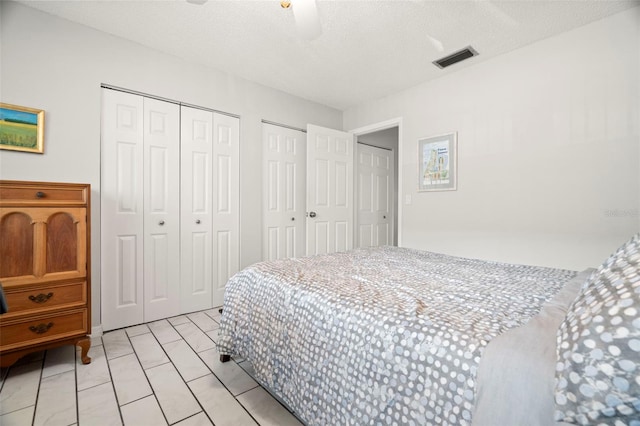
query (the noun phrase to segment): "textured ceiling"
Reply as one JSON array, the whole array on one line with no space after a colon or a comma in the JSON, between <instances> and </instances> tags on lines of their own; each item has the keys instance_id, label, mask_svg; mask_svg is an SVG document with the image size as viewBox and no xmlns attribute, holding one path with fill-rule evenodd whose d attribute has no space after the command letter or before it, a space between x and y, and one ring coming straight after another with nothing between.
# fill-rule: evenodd
<instances>
[{"instance_id":1,"label":"textured ceiling","mask_svg":"<svg viewBox=\"0 0 640 426\"><path fill-rule=\"evenodd\" d=\"M640 0L570 0L452 1L348 0L316 1L323 32L317 39L306 40L297 33L292 9L281 9L279 0L209 0L200 6L182 0L91 0L43 1L17 0L26 5L194 62L218 69L341 110L360 103L385 96L460 69L541 39L569 30L640 4ZM443 70L436 68L431 62L469 45L473 46L481 55ZM437 50L438 41L444 50Z\"/></svg>"}]
</instances>

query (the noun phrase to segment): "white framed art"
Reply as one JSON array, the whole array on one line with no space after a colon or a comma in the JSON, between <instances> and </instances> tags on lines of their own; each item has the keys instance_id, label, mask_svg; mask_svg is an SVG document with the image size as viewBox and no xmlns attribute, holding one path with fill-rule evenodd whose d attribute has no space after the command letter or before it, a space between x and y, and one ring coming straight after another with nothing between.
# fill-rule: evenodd
<instances>
[{"instance_id":1,"label":"white framed art","mask_svg":"<svg viewBox=\"0 0 640 426\"><path fill-rule=\"evenodd\" d=\"M422 138L418 140L418 191L445 191L457 189L457 133L453 132L437 136Z\"/></svg>"}]
</instances>

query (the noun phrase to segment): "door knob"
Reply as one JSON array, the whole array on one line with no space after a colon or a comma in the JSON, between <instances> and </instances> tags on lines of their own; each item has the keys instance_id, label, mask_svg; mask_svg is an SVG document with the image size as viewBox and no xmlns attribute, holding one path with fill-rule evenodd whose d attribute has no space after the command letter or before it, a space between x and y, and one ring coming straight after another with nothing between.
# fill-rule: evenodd
<instances>
[{"instance_id":1,"label":"door knob","mask_svg":"<svg viewBox=\"0 0 640 426\"><path fill-rule=\"evenodd\" d=\"M201 222L200 218L199 220L198 218L195 222L196 224L200 224Z\"/></svg>"},{"instance_id":2,"label":"door knob","mask_svg":"<svg viewBox=\"0 0 640 426\"><path fill-rule=\"evenodd\" d=\"M291 221L295 221L295 217L293 217L292 216Z\"/></svg>"},{"instance_id":3,"label":"door knob","mask_svg":"<svg viewBox=\"0 0 640 426\"><path fill-rule=\"evenodd\" d=\"M309 217L314 218L316 217L316 212L313 211L309 213Z\"/></svg>"},{"instance_id":4,"label":"door knob","mask_svg":"<svg viewBox=\"0 0 640 426\"><path fill-rule=\"evenodd\" d=\"M161 226L165 224L165 221L164 220L160 220L159 222L159 226L160 224Z\"/></svg>"},{"instance_id":5,"label":"door knob","mask_svg":"<svg viewBox=\"0 0 640 426\"><path fill-rule=\"evenodd\" d=\"M383 219L386 219L386 216L383 216Z\"/></svg>"}]
</instances>

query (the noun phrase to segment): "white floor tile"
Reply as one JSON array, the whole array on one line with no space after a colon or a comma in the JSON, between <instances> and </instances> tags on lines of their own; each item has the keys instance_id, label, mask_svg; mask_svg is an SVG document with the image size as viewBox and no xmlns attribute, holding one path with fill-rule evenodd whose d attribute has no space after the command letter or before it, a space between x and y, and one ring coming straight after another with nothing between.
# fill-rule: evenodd
<instances>
[{"instance_id":1,"label":"white floor tile","mask_svg":"<svg viewBox=\"0 0 640 426\"><path fill-rule=\"evenodd\" d=\"M35 406L30 406L19 410L8 413L9 414L0 415L0 425L5 426L21 426L30 425L32 422Z\"/></svg>"},{"instance_id":2,"label":"white floor tile","mask_svg":"<svg viewBox=\"0 0 640 426\"><path fill-rule=\"evenodd\" d=\"M193 415L201 411L201 408L189 390L187 386L171 363L168 363L146 370L146 373L164 414L170 424L177 422Z\"/></svg>"},{"instance_id":3,"label":"white floor tile","mask_svg":"<svg viewBox=\"0 0 640 426\"><path fill-rule=\"evenodd\" d=\"M201 412L180 422L175 424L175 426L213 426L213 424L204 412Z\"/></svg>"},{"instance_id":4,"label":"white floor tile","mask_svg":"<svg viewBox=\"0 0 640 426\"><path fill-rule=\"evenodd\" d=\"M169 359L161 346L152 334L144 334L131 338L132 344L143 368L146 369L158 366L169 362Z\"/></svg>"},{"instance_id":5,"label":"white floor tile","mask_svg":"<svg viewBox=\"0 0 640 426\"><path fill-rule=\"evenodd\" d=\"M252 377L256 376L255 375L255 371L252 364L248 361L244 360L246 361L238 362L238 365L244 370Z\"/></svg>"},{"instance_id":6,"label":"white floor tile","mask_svg":"<svg viewBox=\"0 0 640 426\"><path fill-rule=\"evenodd\" d=\"M35 405L37 396L41 373L42 361L37 361L26 364L20 365L14 365L10 370L0 394L0 415Z\"/></svg>"},{"instance_id":7,"label":"white floor tile","mask_svg":"<svg viewBox=\"0 0 640 426\"><path fill-rule=\"evenodd\" d=\"M262 426L303 426L300 422L262 387L257 387L237 397L238 401L245 407L258 422Z\"/></svg>"},{"instance_id":8,"label":"white floor tile","mask_svg":"<svg viewBox=\"0 0 640 426\"><path fill-rule=\"evenodd\" d=\"M175 328L194 351L199 352L215 348L215 343L202 331L192 322L176 325Z\"/></svg>"},{"instance_id":9,"label":"white floor tile","mask_svg":"<svg viewBox=\"0 0 640 426\"><path fill-rule=\"evenodd\" d=\"M258 386L258 383L252 378L240 367L236 363L232 361L224 363L220 362L219 358L219 354L215 348L211 350L202 352L198 354L208 367L229 390L233 395L237 395Z\"/></svg>"},{"instance_id":10,"label":"white floor tile","mask_svg":"<svg viewBox=\"0 0 640 426\"><path fill-rule=\"evenodd\" d=\"M152 394L151 388L140 364L134 353L117 358L108 361L119 405L124 405Z\"/></svg>"},{"instance_id":11,"label":"white floor tile","mask_svg":"<svg viewBox=\"0 0 640 426\"><path fill-rule=\"evenodd\" d=\"M216 307L214 308L209 310L203 311L214 320L219 323L220 322L220 318L222 314L218 311L223 307Z\"/></svg>"},{"instance_id":12,"label":"white floor tile","mask_svg":"<svg viewBox=\"0 0 640 426\"><path fill-rule=\"evenodd\" d=\"M207 336L215 343L217 343L218 339L219 329L217 329L215 330L206 332Z\"/></svg>"},{"instance_id":13,"label":"white floor tile","mask_svg":"<svg viewBox=\"0 0 640 426\"><path fill-rule=\"evenodd\" d=\"M109 382L78 392L78 397L79 425L88 426L98 425L102 426L121 425L122 423L112 384Z\"/></svg>"},{"instance_id":14,"label":"white floor tile","mask_svg":"<svg viewBox=\"0 0 640 426\"><path fill-rule=\"evenodd\" d=\"M294 424L284 408L259 386L251 376L254 372L250 363L236 357L227 363L221 363L213 340L217 339L219 314L216 308L115 331L93 337L89 354L92 360L91 364L83 365L79 355L80 348L69 345L30 354L22 358L11 367L0 369L0 426L29 425L99 426L124 423L135 426L151 426L167 424L185 426L225 426L265 424Z\"/></svg>"},{"instance_id":15,"label":"white floor tile","mask_svg":"<svg viewBox=\"0 0 640 426\"><path fill-rule=\"evenodd\" d=\"M167 425L167 422L154 396L152 395L123 406L121 408L122 415L125 426L140 426L145 425L154 426Z\"/></svg>"},{"instance_id":16,"label":"white floor tile","mask_svg":"<svg viewBox=\"0 0 640 426\"><path fill-rule=\"evenodd\" d=\"M184 381L188 382L196 378L210 374L210 371L207 367L197 355L183 339L178 341L168 343L163 346L175 366L182 377Z\"/></svg>"},{"instance_id":17,"label":"white floor tile","mask_svg":"<svg viewBox=\"0 0 640 426\"><path fill-rule=\"evenodd\" d=\"M77 422L76 413L76 396L75 371L69 371L52 376L44 377L41 381L40 388L36 408L34 426L43 425L53 426L54 425L66 426Z\"/></svg>"},{"instance_id":18,"label":"white floor tile","mask_svg":"<svg viewBox=\"0 0 640 426\"><path fill-rule=\"evenodd\" d=\"M42 377L47 377L61 373L74 370L75 366L75 355L76 347L72 345L65 345L46 351L44 363L44 368L42 373Z\"/></svg>"},{"instance_id":19,"label":"white floor tile","mask_svg":"<svg viewBox=\"0 0 640 426\"><path fill-rule=\"evenodd\" d=\"M130 354L134 352L126 333L124 330L115 330L104 334L102 338L106 354L108 360Z\"/></svg>"},{"instance_id":20,"label":"white floor tile","mask_svg":"<svg viewBox=\"0 0 640 426\"><path fill-rule=\"evenodd\" d=\"M157 339L160 344L162 344L174 341L181 339L181 337L173 327L167 320L161 320L148 324L150 329Z\"/></svg>"},{"instance_id":21,"label":"white floor tile","mask_svg":"<svg viewBox=\"0 0 640 426\"><path fill-rule=\"evenodd\" d=\"M204 332L215 330L219 328L219 324L213 320L213 319L203 312L197 312L186 315L198 328Z\"/></svg>"},{"instance_id":22,"label":"white floor tile","mask_svg":"<svg viewBox=\"0 0 640 426\"><path fill-rule=\"evenodd\" d=\"M92 359L91 363L87 364L82 364L80 356L76 356L76 369L77 387L78 391L86 389L109 382L111 380L103 345L98 346L92 346L89 351L89 355Z\"/></svg>"},{"instance_id":23,"label":"white floor tile","mask_svg":"<svg viewBox=\"0 0 640 426\"><path fill-rule=\"evenodd\" d=\"M182 315L174 317L168 319L168 320L171 324L175 326L176 325L182 324L190 322L190 320L185 316L187 315Z\"/></svg>"},{"instance_id":24,"label":"white floor tile","mask_svg":"<svg viewBox=\"0 0 640 426\"><path fill-rule=\"evenodd\" d=\"M247 412L229 392L224 387L220 381L213 375L206 376L195 380L188 384L190 388L214 424L219 425L235 425L233 426L255 425L256 423Z\"/></svg>"},{"instance_id":25,"label":"white floor tile","mask_svg":"<svg viewBox=\"0 0 640 426\"><path fill-rule=\"evenodd\" d=\"M102 341L102 334L101 334L97 336L91 335L89 336L90 338L91 343L90 344L91 347L96 346L100 346L103 344Z\"/></svg>"},{"instance_id":26,"label":"white floor tile","mask_svg":"<svg viewBox=\"0 0 640 426\"><path fill-rule=\"evenodd\" d=\"M125 329L126 332L129 337L133 337L142 334L148 333L150 332L149 327L145 324L141 324L141 325L130 327Z\"/></svg>"}]
</instances>

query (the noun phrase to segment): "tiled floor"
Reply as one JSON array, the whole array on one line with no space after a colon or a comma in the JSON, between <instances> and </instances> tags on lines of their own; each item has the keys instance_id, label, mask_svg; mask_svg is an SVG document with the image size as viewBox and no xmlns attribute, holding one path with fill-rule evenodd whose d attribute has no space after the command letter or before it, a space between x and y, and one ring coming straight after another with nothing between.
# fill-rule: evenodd
<instances>
[{"instance_id":1,"label":"tiled floor","mask_svg":"<svg viewBox=\"0 0 640 426\"><path fill-rule=\"evenodd\" d=\"M205 425L300 425L300 422L251 377L252 369L248 362L241 359L222 364L215 346L220 313L215 309L176 317L105 333L102 337L93 339L90 353L93 362L85 366L81 363L78 351L71 346L65 346L24 357L12 367L0 370L0 426L18 425L130 425L137 426L178 425L182 426Z\"/></svg>"}]
</instances>

